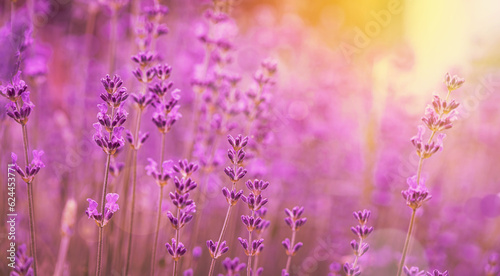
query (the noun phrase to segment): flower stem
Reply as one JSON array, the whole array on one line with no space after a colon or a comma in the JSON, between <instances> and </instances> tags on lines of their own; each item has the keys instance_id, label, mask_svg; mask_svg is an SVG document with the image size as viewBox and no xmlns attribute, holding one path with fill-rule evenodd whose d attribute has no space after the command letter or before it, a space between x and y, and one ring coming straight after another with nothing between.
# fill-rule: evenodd
<instances>
[{"instance_id":1,"label":"flower stem","mask_svg":"<svg viewBox=\"0 0 500 276\"><path fill-rule=\"evenodd\" d=\"M105 174L104 178L102 195L101 200L101 213L102 215L101 224L99 227L98 248L97 258L96 275L99 276L101 275L101 261L102 257L103 237L103 229L104 219L105 203L105 199L107 191L109 172L110 162L111 158L111 154L107 154L107 157L105 169Z\"/></svg>"},{"instance_id":2,"label":"flower stem","mask_svg":"<svg viewBox=\"0 0 500 276\"><path fill-rule=\"evenodd\" d=\"M63 270L66 259L68 249L69 249L70 240L70 236L66 234L64 234L61 240L58 256L56 265L54 273L54 276L60 276L63 274Z\"/></svg>"},{"instance_id":3,"label":"flower stem","mask_svg":"<svg viewBox=\"0 0 500 276\"><path fill-rule=\"evenodd\" d=\"M117 40L118 17L118 13L117 8L113 7L112 9L111 28L110 48L109 65L109 72L112 73L115 71L115 60Z\"/></svg>"},{"instance_id":4,"label":"flower stem","mask_svg":"<svg viewBox=\"0 0 500 276\"><path fill-rule=\"evenodd\" d=\"M130 261L132 242L133 224L134 220L135 202L136 191L137 175L137 162L138 148L137 150L139 132L141 121L142 113L142 109L139 107L137 116L134 141L135 143L133 151L132 161L133 179L132 189L131 210L131 214L129 226L128 244L127 251L127 255L125 268L124 275L126 276L128 273Z\"/></svg>"},{"instance_id":5,"label":"flower stem","mask_svg":"<svg viewBox=\"0 0 500 276\"><path fill-rule=\"evenodd\" d=\"M154 240L153 249L151 269L151 275L154 276L155 267L156 261L156 255L158 238L161 219L162 202L163 198L163 186L160 186L159 201L159 202L156 227L155 232L155 236Z\"/></svg>"},{"instance_id":6,"label":"flower stem","mask_svg":"<svg viewBox=\"0 0 500 276\"><path fill-rule=\"evenodd\" d=\"M407 234L404 246L403 251L398 270L397 276L401 276L405 262L406 257L412 233L415 220L415 217L416 209L413 209Z\"/></svg>"},{"instance_id":7,"label":"flower stem","mask_svg":"<svg viewBox=\"0 0 500 276\"><path fill-rule=\"evenodd\" d=\"M247 268L247 276L252 276L251 261L252 255L251 253L248 257ZM251 247L252 241L252 231L249 231L248 240L248 241Z\"/></svg>"},{"instance_id":8,"label":"flower stem","mask_svg":"<svg viewBox=\"0 0 500 276\"><path fill-rule=\"evenodd\" d=\"M174 259L173 272L173 276L175 276L177 273L178 263L178 259ZM176 229L176 245L179 246L180 240L180 229ZM177 207L176 216L176 217L179 221L180 210L179 207Z\"/></svg>"},{"instance_id":9,"label":"flower stem","mask_svg":"<svg viewBox=\"0 0 500 276\"><path fill-rule=\"evenodd\" d=\"M212 276L215 268L215 263L217 258L218 250L219 252L221 242L225 233L226 232L230 216L233 205L229 205L228 210L227 208L226 216L224 222L218 241L214 255L211 262L209 273L210 274L207 275Z\"/></svg>"},{"instance_id":10,"label":"flower stem","mask_svg":"<svg viewBox=\"0 0 500 276\"><path fill-rule=\"evenodd\" d=\"M293 250L295 241L296 234L296 230L294 229L292 229L292 235L290 249ZM288 257L285 270L286 270L287 273L289 273L289 269L291 264L291 259L293 254L289 254Z\"/></svg>"},{"instance_id":11,"label":"flower stem","mask_svg":"<svg viewBox=\"0 0 500 276\"><path fill-rule=\"evenodd\" d=\"M29 210L29 216L30 238L30 249L33 259L33 271L35 276L37 275L37 264L36 243L35 220L34 200L33 189L33 182L29 182L31 183L27 183L28 200ZM28 155L29 150L28 135L26 124L22 124L23 142L26 165L27 167L29 163L29 153Z\"/></svg>"}]
</instances>

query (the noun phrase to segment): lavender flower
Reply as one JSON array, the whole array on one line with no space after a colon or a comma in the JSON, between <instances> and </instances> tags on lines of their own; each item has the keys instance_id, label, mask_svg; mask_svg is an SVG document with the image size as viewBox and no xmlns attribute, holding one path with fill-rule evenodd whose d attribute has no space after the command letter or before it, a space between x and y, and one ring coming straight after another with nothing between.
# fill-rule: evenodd
<instances>
[{"instance_id":1,"label":"lavender flower","mask_svg":"<svg viewBox=\"0 0 500 276\"><path fill-rule=\"evenodd\" d=\"M446 98L443 101L438 95L434 96L432 104L428 105L425 112L425 115L422 120L431 133L427 141L424 140L425 126L419 126L417 135L410 140L414 146L419 157L419 161L416 175L407 179L409 188L402 191L403 198L406 200L406 204L412 209L412 213L406 239L404 245L401 259L399 264L397 276L401 276L405 265L405 261L414 224L416 210L422 206L422 204L431 198L430 192L425 185L425 180L421 178L421 173L424 160L430 157L435 153L443 148L443 140L445 136L442 131L452 128L453 123L456 119L458 104L454 99L448 102L451 92L459 88L464 82L464 80L456 76L451 77L448 73L445 76L445 83L448 90Z\"/></svg>"},{"instance_id":2,"label":"lavender flower","mask_svg":"<svg viewBox=\"0 0 500 276\"><path fill-rule=\"evenodd\" d=\"M445 78L444 82L446 85L448 89L448 91L452 91L458 89L465 81L464 79L459 77L456 75L455 74L452 78L448 72L445 76Z\"/></svg>"},{"instance_id":3,"label":"lavender flower","mask_svg":"<svg viewBox=\"0 0 500 276\"><path fill-rule=\"evenodd\" d=\"M426 274L426 272L424 271L420 271L418 267L414 267L408 268L406 265L404 268L404 272L406 276L425 276Z\"/></svg>"},{"instance_id":4,"label":"lavender flower","mask_svg":"<svg viewBox=\"0 0 500 276\"><path fill-rule=\"evenodd\" d=\"M209 249L212 258L209 275L213 275L215 266L215 260L229 249L223 250L220 247L227 242L222 242L223 237L227 228L228 223L232 208L242 196L243 192L242 190L237 191L236 186L238 180L242 178L247 172L243 167L239 166L243 161L244 156L244 148L248 142L248 137L244 137L240 134L235 138L228 134L228 141L232 148L228 151L231 152L236 156L243 156L240 161L232 158L230 153L228 156L233 166L232 167L228 167L224 170L232 182L232 186L231 190L225 187L221 190L229 206L226 215L222 229L218 241L214 242L211 240L207 241L207 245ZM255 242L250 239L251 245L248 245L248 241L244 240L240 240L240 242L245 249L245 251L252 252L255 244L255 251L259 247L262 242ZM264 204L262 199L259 203L262 205ZM248 265L246 269L250 269L250 265Z\"/></svg>"},{"instance_id":5,"label":"lavender flower","mask_svg":"<svg viewBox=\"0 0 500 276\"><path fill-rule=\"evenodd\" d=\"M227 241L223 241L219 246L219 243L217 242L213 242L212 240L208 240L207 243L206 243L209 250L210 256L211 254L212 259L216 259L218 258L229 250L229 247L227 247L226 242Z\"/></svg>"},{"instance_id":6,"label":"lavender flower","mask_svg":"<svg viewBox=\"0 0 500 276\"><path fill-rule=\"evenodd\" d=\"M247 197L243 195L241 198L246 203L250 211L250 215L244 215L240 217L248 232L248 240L239 237L238 239L248 257L247 271L247 275L252 275L255 271L251 268L252 259L257 253L263 249L263 239L259 238L254 240L252 238L253 231L258 228L263 221L262 219L255 214L269 201L265 198L260 193L269 186L269 183L256 179L253 181L247 181L246 185L250 192L249 196ZM244 151L240 149L239 152L243 152L243 154L240 154L241 158L230 158L237 155L229 154L229 158L233 164L240 164L243 157L244 159ZM230 150L229 153L233 153L235 152Z\"/></svg>"},{"instance_id":7,"label":"lavender flower","mask_svg":"<svg viewBox=\"0 0 500 276\"><path fill-rule=\"evenodd\" d=\"M226 272L226 274L219 274L219 276L240 276L239 272L245 269L246 265L246 264L242 262L240 264L240 262L239 258L235 257L234 259L231 259L227 257L222 262L224 268Z\"/></svg>"},{"instance_id":8,"label":"lavender flower","mask_svg":"<svg viewBox=\"0 0 500 276\"><path fill-rule=\"evenodd\" d=\"M149 158L148 159L149 164L145 167L147 174L153 177L158 185L161 187L161 186L165 186L169 180L173 178L174 171L173 166L173 161L169 160L163 162L161 170L158 170L158 165L153 159Z\"/></svg>"},{"instance_id":9,"label":"lavender flower","mask_svg":"<svg viewBox=\"0 0 500 276\"><path fill-rule=\"evenodd\" d=\"M85 212L89 218L93 218L96 223L98 227L104 227L111 219L114 213L116 213L119 209L119 205L115 202L119 199L119 195L115 193L108 193L106 196L106 203L105 205L104 218L97 208L99 203L90 198L87 199L89 206Z\"/></svg>"},{"instance_id":10,"label":"lavender flower","mask_svg":"<svg viewBox=\"0 0 500 276\"><path fill-rule=\"evenodd\" d=\"M335 262L329 266L329 272L328 276L340 276L341 274L342 267L339 263Z\"/></svg>"},{"instance_id":11,"label":"lavender flower","mask_svg":"<svg viewBox=\"0 0 500 276\"><path fill-rule=\"evenodd\" d=\"M371 212L367 209L353 213L354 218L361 224L354 227L351 227L351 231L357 236L359 241L353 239L350 244L354 252L355 258L353 263L346 262L343 267L345 273L349 276L356 276L361 274L360 267L357 265L359 257L363 256L369 249L369 244L363 241L373 232L374 228L366 225L371 214Z\"/></svg>"},{"instance_id":12,"label":"lavender flower","mask_svg":"<svg viewBox=\"0 0 500 276\"><path fill-rule=\"evenodd\" d=\"M10 276L33 276L34 274L33 268L31 267L33 262L33 258L28 256L26 250L27 252L26 244L22 244L17 248L17 252L15 254L15 265L13 269L14 270L10 272Z\"/></svg>"},{"instance_id":13,"label":"lavender flower","mask_svg":"<svg viewBox=\"0 0 500 276\"><path fill-rule=\"evenodd\" d=\"M304 207L295 206L291 210L285 207L285 213L287 216L285 219L286 224L290 227L292 231L292 235L291 240L287 238L281 243L284 247L288 256L286 267L282 270L282 275L288 275L291 263L291 259L296 253L304 244L301 242L295 243L296 234L299 229L307 222L307 218L301 218L304 211Z\"/></svg>"},{"instance_id":14,"label":"lavender flower","mask_svg":"<svg viewBox=\"0 0 500 276\"><path fill-rule=\"evenodd\" d=\"M448 273L448 271L440 272L439 270L435 269L434 271L430 272L431 271L427 272L427 276L446 276L450 275Z\"/></svg>"},{"instance_id":15,"label":"lavender flower","mask_svg":"<svg viewBox=\"0 0 500 276\"><path fill-rule=\"evenodd\" d=\"M187 250L183 244L179 242L178 245L175 239L173 237L171 244L167 243L165 245L167 249L167 251L172 257L174 261L178 261L187 251Z\"/></svg>"},{"instance_id":16,"label":"lavender flower","mask_svg":"<svg viewBox=\"0 0 500 276\"><path fill-rule=\"evenodd\" d=\"M103 244L103 228L109 221L113 215L119 208L116 202L119 196L115 193L107 193L108 184L108 180L111 164L111 156L115 154L117 150L124 146L125 140L120 133L124 130L123 124L126 120L128 114L124 108L124 103L128 96L126 92L126 88L122 86L123 82L121 78L116 75L112 78L107 74L101 81L105 91L99 95L104 102L98 105L99 111L97 115L98 122L93 124L96 132L93 136L94 142L107 154L101 200L101 211L97 211L98 203L91 199L86 199L89 203L89 207L86 212L89 217L94 219L98 227L99 235L97 253L96 275L101 275L101 257ZM105 204L105 198L108 203ZM108 133L103 134L104 131Z\"/></svg>"},{"instance_id":17,"label":"lavender flower","mask_svg":"<svg viewBox=\"0 0 500 276\"><path fill-rule=\"evenodd\" d=\"M32 111L35 105L30 101L29 96L30 93L26 91L21 94L21 100L19 105L18 102L10 102L5 106L6 110L6 114L13 119L18 123L22 125L26 125L28 121L28 118Z\"/></svg>"},{"instance_id":18,"label":"lavender flower","mask_svg":"<svg viewBox=\"0 0 500 276\"><path fill-rule=\"evenodd\" d=\"M21 177L25 183L29 184L33 182L35 176L40 170L40 169L45 167L45 164L41 161L41 157L44 153L44 151L40 150L32 150L33 158L30 164L23 170L21 168L17 163L17 159L18 159L17 155L15 153L11 153L12 163L13 165L14 163L14 168L16 171Z\"/></svg>"},{"instance_id":19,"label":"lavender flower","mask_svg":"<svg viewBox=\"0 0 500 276\"><path fill-rule=\"evenodd\" d=\"M419 186L416 181L417 177L415 174L415 176L408 178L407 181L409 188L402 191L403 198L406 200L406 204L411 208L415 210L421 207L423 203L431 199L432 197L429 191L426 187L424 178L422 178Z\"/></svg>"},{"instance_id":20,"label":"lavender flower","mask_svg":"<svg viewBox=\"0 0 500 276\"><path fill-rule=\"evenodd\" d=\"M500 258L499 254L495 253L493 254L491 254L488 259L488 263L485 265L484 270L486 276L497 276L500 272L500 264L499 260Z\"/></svg>"},{"instance_id":21,"label":"lavender flower","mask_svg":"<svg viewBox=\"0 0 500 276\"><path fill-rule=\"evenodd\" d=\"M189 198L190 194L189 192L195 189L198 185L191 179L191 175L198 169L198 165L194 163L190 163L186 160L179 160L178 165L173 166L173 170L181 175L181 179L175 177L174 182L176 190L170 193L170 198L174 206L176 206L176 210L175 214L169 211L167 212L167 216L169 219L172 226L175 230L175 238L172 239L172 245L166 244L167 250L174 260L173 276L177 274L177 269L178 261L187 250L180 241L180 231L185 225L191 221L196 210L196 206L193 200ZM177 249L175 249L175 244L177 244Z\"/></svg>"}]
</instances>

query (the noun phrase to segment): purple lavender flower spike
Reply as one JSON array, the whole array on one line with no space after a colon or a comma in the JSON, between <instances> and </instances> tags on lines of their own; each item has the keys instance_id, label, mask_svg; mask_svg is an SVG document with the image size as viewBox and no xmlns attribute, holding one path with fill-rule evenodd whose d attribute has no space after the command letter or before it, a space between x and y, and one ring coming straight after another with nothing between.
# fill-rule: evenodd
<instances>
[{"instance_id":1,"label":"purple lavender flower spike","mask_svg":"<svg viewBox=\"0 0 500 276\"><path fill-rule=\"evenodd\" d=\"M414 176L407 179L408 186L410 187L406 190L402 191L403 198L406 200L406 204L411 208L415 210L421 207L423 203L431 199L432 197L429 191L425 185L425 179L423 178L420 179L420 184L416 184L417 176Z\"/></svg>"},{"instance_id":2,"label":"purple lavender flower spike","mask_svg":"<svg viewBox=\"0 0 500 276\"><path fill-rule=\"evenodd\" d=\"M24 171L17 163L17 155L13 153L11 153L12 163L14 164L14 168L19 175L20 175L24 182L28 184L32 183L34 179L36 174L40 171L40 169L45 167L45 164L41 161L41 157L44 153L44 151L40 150L32 150L33 158L28 166L26 166Z\"/></svg>"},{"instance_id":3,"label":"purple lavender flower spike","mask_svg":"<svg viewBox=\"0 0 500 276\"><path fill-rule=\"evenodd\" d=\"M163 169L163 173L161 173L158 169L158 165L153 159L149 158L147 159L149 163L150 164L145 167L147 174L148 175L152 176L156 181L156 182L159 186L163 186L167 184L168 180L170 180L173 176L174 171L173 168L173 161L170 160L164 161L162 165Z\"/></svg>"},{"instance_id":4,"label":"purple lavender flower spike","mask_svg":"<svg viewBox=\"0 0 500 276\"><path fill-rule=\"evenodd\" d=\"M494 253L489 256L488 261L484 268L485 275L488 276L497 276L500 272L500 255L496 253Z\"/></svg>"},{"instance_id":5,"label":"purple lavender flower spike","mask_svg":"<svg viewBox=\"0 0 500 276\"><path fill-rule=\"evenodd\" d=\"M346 276L357 276L361 275L360 267L358 266L354 266L351 264L347 262L346 262L343 267L343 269L346 274Z\"/></svg>"},{"instance_id":6,"label":"purple lavender flower spike","mask_svg":"<svg viewBox=\"0 0 500 276\"><path fill-rule=\"evenodd\" d=\"M364 209L364 210L352 213L356 220L357 219L359 223L363 225L366 224L371 214L372 213L368 210Z\"/></svg>"},{"instance_id":7,"label":"purple lavender flower spike","mask_svg":"<svg viewBox=\"0 0 500 276\"><path fill-rule=\"evenodd\" d=\"M112 79L109 75L106 75L105 77L101 79L101 82L105 89L109 94L113 94L117 92L118 89L122 86L123 82L123 81L118 75L114 75Z\"/></svg>"},{"instance_id":8,"label":"purple lavender flower spike","mask_svg":"<svg viewBox=\"0 0 500 276\"><path fill-rule=\"evenodd\" d=\"M30 100L29 97L29 93L31 92L26 91L21 94L22 103L19 107L16 103L17 102L10 102L5 106L6 110L6 114L13 119L18 123L22 125L26 125L28 121L29 116L35 106Z\"/></svg>"},{"instance_id":9,"label":"purple lavender flower spike","mask_svg":"<svg viewBox=\"0 0 500 276\"><path fill-rule=\"evenodd\" d=\"M97 226L101 228L108 224L112 217L114 213L119 210L119 205L115 202L119 199L119 195L115 193L108 193L106 196L106 202L104 212L104 219L101 213L97 210L98 203L92 199L88 198L87 200L89 204L89 206L85 212L89 218L93 218L97 225Z\"/></svg>"},{"instance_id":10,"label":"purple lavender flower spike","mask_svg":"<svg viewBox=\"0 0 500 276\"><path fill-rule=\"evenodd\" d=\"M207 246L211 255L213 259L217 259L218 258L229 250L229 249L226 244L226 241L223 241L220 245L216 253L218 242L213 242L212 240L208 240L207 242Z\"/></svg>"},{"instance_id":11,"label":"purple lavender flower spike","mask_svg":"<svg viewBox=\"0 0 500 276\"><path fill-rule=\"evenodd\" d=\"M236 257L233 259L232 260L228 257L222 261L223 266L226 271L226 275L232 275L237 276L235 275L240 275L239 272L244 270L246 266L246 264L240 261L238 257Z\"/></svg>"},{"instance_id":12,"label":"purple lavender flower spike","mask_svg":"<svg viewBox=\"0 0 500 276\"><path fill-rule=\"evenodd\" d=\"M292 236L291 241L287 238L281 243L285 247L286 253L288 256L287 263L284 272L287 273L290 271L291 257L296 254L296 252L304 245L300 242L294 244L297 231L306 223L307 219L301 217L304 211L304 207L295 206L291 210L285 207L285 213L287 216L285 219L286 224L291 228L292 232Z\"/></svg>"},{"instance_id":13,"label":"purple lavender flower spike","mask_svg":"<svg viewBox=\"0 0 500 276\"><path fill-rule=\"evenodd\" d=\"M12 272L11 270L10 276L33 276L34 274L33 267L32 269L33 258L28 256L27 253L27 249L25 244L21 244L17 249L17 251L15 254L15 263L14 267Z\"/></svg>"},{"instance_id":14,"label":"purple lavender flower spike","mask_svg":"<svg viewBox=\"0 0 500 276\"><path fill-rule=\"evenodd\" d=\"M365 209L361 211L353 212L354 218L361 224L354 227L351 227L351 231L358 237L358 240L352 240L350 244L354 252L355 260L352 264L348 262L345 263L343 268L345 273L350 276L356 275L360 275L361 273L360 267L356 264L359 257L363 256L369 249L369 244L363 241L373 232L374 228L366 225L370 216L371 212Z\"/></svg>"},{"instance_id":15,"label":"purple lavender flower spike","mask_svg":"<svg viewBox=\"0 0 500 276\"><path fill-rule=\"evenodd\" d=\"M425 276L426 274L426 272L424 271L420 271L418 267L413 267L409 268L406 266L405 265L403 273L404 272L406 276Z\"/></svg>"},{"instance_id":16,"label":"purple lavender flower spike","mask_svg":"<svg viewBox=\"0 0 500 276\"><path fill-rule=\"evenodd\" d=\"M99 215L99 213L97 209L98 203L92 199L88 198L87 200L89 204L89 206L86 211L86 215L87 214L89 218L91 218L97 215Z\"/></svg>"},{"instance_id":17,"label":"purple lavender flower spike","mask_svg":"<svg viewBox=\"0 0 500 276\"><path fill-rule=\"evenodd\" d=\"M435 269L435 270L431 272L427 272L427 276L449 276L449 275L448 271L440 272L439 270Z\"/></svg>"},{"instance_id":18,"label":"purple lavender flower spike","mask_svg":"<svg viewBox=\"0 0 500 276\"><path fill-rule=\"evenodd\" d=\"M171 255L173 259L177 261L178 260L187 252L187 250L183 244L179 242L178 244L175 239L171 239L171 244L167 243L165 245L167 249L167 252Z\"/></svg>"},{"instance_id":19,"label":"purple lavender flower spike","mask_svg":"<svg viewBox=\"0 0 500 276\"><path fill-rule=\"evenodd\" d=\"M456 75L455 74L452 78L449 73L446 73L444 80L445 85L446 84L448 91L452 91L458 89L465 81L464 79L459 77Z\"/></svg>"},{"instance_id":20,"label":"purple lavender flower spike","mask_svg":"<svg viewBox=\"0 0 500 276\"><path fill-rule=\"evenodd\" d=\"M8 99L12 102L17 102L26 91L27 91L28 87L26 83L22 80L17 81L19 82L13 82L13 84L8 84L8 85L4 87L0 87L0 95L3 96Z\"/></svg>"}]
</instances>

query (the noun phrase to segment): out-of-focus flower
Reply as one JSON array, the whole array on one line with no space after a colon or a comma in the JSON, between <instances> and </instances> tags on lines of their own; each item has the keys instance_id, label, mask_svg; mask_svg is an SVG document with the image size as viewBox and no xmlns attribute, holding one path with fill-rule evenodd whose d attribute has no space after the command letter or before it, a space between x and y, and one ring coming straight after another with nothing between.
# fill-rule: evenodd
<instances>
[{"instance_id":1,"label":"out-of-focus flower","mask_svg":"<svg viewBox=\"0 0 500 276\"><path fill-rule=\"evenodd\" d=\"M427 272L427 276L446 276L450 275L448 273L448 271L440 272L439 270L435 269L434 271L430 272L431 271Z\"/></svg>"},{"instance_id":2,"label":"out-of-focus flower","mask_svg":"<svg viewBox=\"0 0 500 276\"><path fill-rule=\"evenodd\" d=\"M424 271L420 271L418 267L413 267L409 268L406 266L404 266L403 272L404 272L406 276L425 276L426 274L426 272Z\"/></svg>"},{"instance_id":3,"label":"out-of-focus flower","mask_svg":"<svg viewBox=\"0 0 500 276\"><path fill-rule=\"evenodd\" d=\"M17 250L15 254L15 263L13 271L10 272L10 276L33 276L34 274L31 264L33 263L33 258L28 256L27 253L27 249L25 244L21 244L17 249Z\"/></svg>"},{"instance_id":4,"label":"out-of-focus flower","mask_svg":"<svg viewBox=\"0 0 500 276\"><path fill-rule=\"evenodd\" d=\"M450 76L449 72L445 75L444 82L446 84L448 91L452 91L458 89L465 81L464 79L457 76L458 75Z\"/></svg>"},{"instance_id":5,"label":"out-of-focus flower","mask_svg":"<svg viewBox=\"0 0 500 276\"><path fill-rule=\"evenodd\" d=\"M156 182L159 186L163 186L167 184L168 180L173 178L174 171L173 166L173 161L169 160L163 162L161 170L158 170L158 165L153 159L149 158L147 159L149 163L150 164L145 167L147 174L148 175L152 176L156 181Z\"/></svg>"}]
</instances>

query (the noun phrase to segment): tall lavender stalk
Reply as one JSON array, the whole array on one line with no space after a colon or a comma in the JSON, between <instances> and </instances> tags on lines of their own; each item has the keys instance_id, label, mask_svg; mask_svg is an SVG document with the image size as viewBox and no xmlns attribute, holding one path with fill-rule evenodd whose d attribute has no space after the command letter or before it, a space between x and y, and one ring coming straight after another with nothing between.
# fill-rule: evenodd
<instances>
[{"instance_id":1,"label":"tall lavender stalk","mask_svg":"<svg viewBox=\"0 0 500 276\"><path fill-rule=\"evenodd\" d=\"M0 94L8 99L9 102L6 106L6 114L16 122L21 125L23 137L23 143L25 162L25 171L17 164L17 156L12 152L12 163L14 164L14 168L22 178L27 185L29 212L30 242L30 250L33 257L33 271L34 275L37 275L37 261L36 246L35 223L33 184L35 176L41 168L46 167L40 158L45 152L36 150L33 151L33 160L29 161L29 148L27 124L29 116L34 108L34 104L30 101L28 87L24 81L19 78L20 72L18 72L12 80L12 83L0 88Z\"/></svg>"},{"instance_id":2,"label":"tall lavender stalk","mask_svg":"<svg viewBox=\"0 0 500 276\"><path fill-rule=\"evenodd\" d=\"M212 259L209 271L209 276L213 275L216 261L222 254L226 253L229 249L226 245L226 241L222 241L228 226L232 209L236 204L244 192L241 190L237 191L236 186L238 181L246 175L247 170L242 167L243 162L246 154L244 148L248 143L248 137L243 137L239 135L235 138L228 134L228 141L232 148L228 150L228 157L232 164L232 168L231 166L226 167L224 171L232 183L231 191L226 186L221 190L228 204L228 208L226 214L222 228L217 243L210 240L207 241L207 245Z\"/></svg>"},{"instance_id":3,"label":"tall lavender stalk","mask_svg":"<svg viewBox=\"0 0 500 276\"><path fill-rule=\"evenodd\" d=\"M419 161L416 175L412 177L408 178L407 182L410 188L402 191L403 198L406 200L406 203L412 210L410 221L398 269L397 276L401 276L404 268L406 259L415 221L416 210L421 207L423 203L431 198L430 192L425 185L425 180L421 176L423 161L442 149L445 135L442 131L449 129L453 126L453 122L456 118L458 103L454 100L448 101L452 91L457 89L464 83L464 79L460 78L456 75L452 77L447 73L444 81L447 87L447 97L443 100L437 95L435 95L432 104L426 108L425 116L422 119L425 125L418 126L418 134L410 140L415 147L419 157ZM426 143L424 140L425 126L432 131Z\"/></svg>"},{"instance_id":4,"label":"tall lavender stalk","mask_svg":"<svg viewBox=\"0 0 500 276\"><path fill-rule=\"evenodd\" d=\"M242 201L246 202L250 211L250 215L242 215L241 219L248 232L248 240L244 239L240 237L238 238L248 258L247 267L247 275L250 276L254 274L258 275L262 273L252 269L252 257L254 256L263 249L263 241L265 240L260 237L254 240L252 238L253 231L261 227L261 223L265 223L261 217L256 214L264 205L268 203L268 199L263 197L261 193L264 190L269 186L269 182L265 182L261 180L256 179L253 181L247 181L246 185L250 192L248 197L246 196L242 196ZM238 161L236 156L232 153L231 156Z\"/></svg>"},{"instance_id":5,"label":"tall lavender stalk","mask_svg":"<svg viewBox=\"0 0 500 276\"><path fill-rule=\"evenodd\" d=\"M124 102L128 97L125 87L122 87L123 82L120 77L116 75L112 78L108 75L101 80L106 92L101 94L100 98L105 102L98 105L100 110L97 115L98 122L93 125L96 131L93 137L95 142L104 152L107 155L105 169L101 199L101 213L96 210L97 206L96 202L89 199L89 209L86 211L89 218L93 217L96 222L99 230L96 271L96 275L101 275L101 267L103 240L103 228L111 218L114 212L118 211L118 206L115 202L119 199L117 194L108 194L107 191L111 157L120 148L125 144L124 138L120 135L124 128L122 126L126 119L128 114L123 108ZM107 135L102 134L103 129L109 134ZM105 204L105 199L109 202Z\"/></svg>"},{"instance_id":6,"label":"tall lavender stalk","mask_svg":"<svg viewBox=\"0 0 500 276\"><path fill-rule=\"evenodd\" d=\"M346 262L343 267L344 271L347 276L357 276L361 274L360 268L358 265L358 261L360 257L366 253L369 249L369 244L365 242L366 238L373 232L374 228L366 225L371 214L371 211L364 209L366 210L358 211L353 213L354 218L361 224L355 227L351 227L351 231L358 237L358 241L352 240L350 244L354 252L355 258L352 263Z\"/></svg>"},{"instance_id":7,"label":"tall lavender stalk","mask_svg":"<svg viewBox=\"0 0 500 276\"><path fill-rule=\"evenodd\" d=\"M282 276L288 276L290 271L291 259L296 253L304 244L301 242L295 243L296 235L297 231L307 222L307 218L301 218L304 211L304 207L295 206L291 210L287 208L284 210L287 216L285 219L286 224L290 227L292 231L292 235L291 240L287 238L281 243L284 247L288 256L286 266L282 271Z\"/></svg>"},{"instance_id":8,"label":"tall lavender stalk","mask_svg":"<svg viewBox=\"0 0 500 276\"><path fill-rule=\"evenodd\" d=\"M160 81L149 89L154 95L154 99L152 103L156 110L153 114L152 120L155 125L161 134L160 161L161 167L158 172L156 163L152 158L148 159L150 163L146 168L148 175L152 175L155 179L160 188L156 225L154 237L151 265L151 275L154 275L156 260L156 255L159 231L161 219L161 214L163 199L163 189L169 179L173 177L173 161L164 161L165 141L166 134L170 131L172 127L182 116L178 111L180 107L178 104L180 97L180 90L176 89L171 91L173 84L171 81L167 82L171 72L171 67L167 65L159 65L155 67L154 72ZM170 91L170 97L166 96Z\"/></svg>"},{"instance_id":9,"label":"tall lavender stalk","mask_svg":"<svg viewBox=\"0 0 500 276\"><path fill-rule=\"evenodd\" d=\"M254 230L257 236L257 240L258 240L262 239L266 229L269 228L271 222L268 220L266 220L267 208L263 207L254 213L256 217L261 219L261 221L258 225ZM264 248L264 245L262 245L256 250L255 255L253 263L253 271L255 271L256 275L260 275L259 273L263 271L263 268L259 268L259 257Z\"/></svg>"},{"instance_id":10,"label":"tall lavender stalk","mask_svg":"<svg viewBox=\"0 0 500 276\"><path fill-rule=\"evenodd\" d=\"M142 74L134 73L138 81L142 84L142 88L138 94L132 94L132 99L134 100L137 111L136 125L133 133L127 130L126 134L126 138L130 145L133 151L132 158L132 192L129 227L127 250L126 251L126 261L124 275L128 275L132 246L133 227L135 210L137 175L137 159L138 151L149 136L149 133L141 133L140 129L143 111L152 103L153 98L148 91L148 86L152 79L147 77L154 73L146 74ZM154 58L153 54L146 52L142 52L137 55L132 57L132 60L140 66L133 71L135 72L142 72L151 70L150 64ZM151 69L156 73L156 68Z\"/></svg>"},{"instance_id":11,"label":"tall lavender stalk","mask_svg":"<svg viewBox=\"0 0 500 276\"><path fill-rule=\"evenodd\" d=\"M177 173L181 174L181 178L174 177L175 191L169 194L172 202L176 209L175 216L172 212L168 211L167 214L171 224L175 231L175 236L172 240L171 244L167 243L165 244L167 251L174 260L173 271L172 275L177 275L179 259L187 252L187 250L182 242L180 242L180 233L182 228L191 221L196 210L196 205L194 201L189 198L189 192L195 189L198 185L191 178L191 174L198 170L198 165L194 163L190 163L186 160L180 160L177 165L173 167Z\"/></svg>"}]
</instances>

